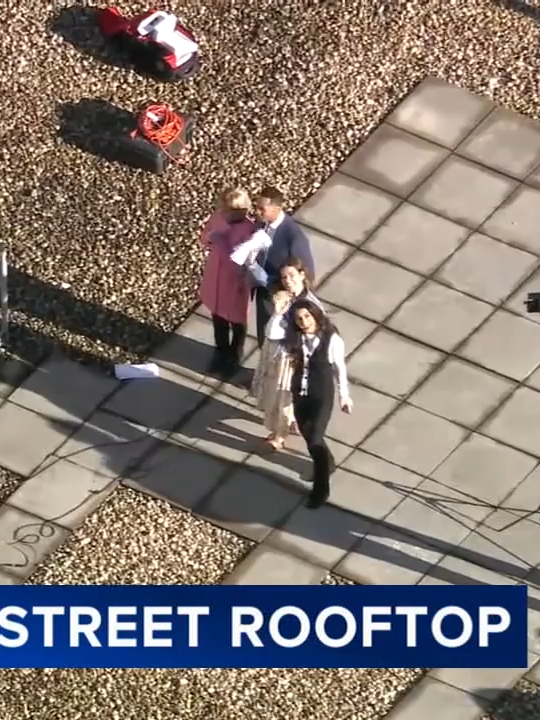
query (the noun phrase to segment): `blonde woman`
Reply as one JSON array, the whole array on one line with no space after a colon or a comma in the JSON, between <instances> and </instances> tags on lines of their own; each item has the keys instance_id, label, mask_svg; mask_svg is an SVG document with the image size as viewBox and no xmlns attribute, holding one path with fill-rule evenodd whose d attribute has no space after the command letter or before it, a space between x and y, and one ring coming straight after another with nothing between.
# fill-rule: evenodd
<instances>
[{"instance_id":1,"label":"blonde woman","mask_svg":"<svg viewBox=\"0 0 540 720\"><path fill-rule=\"evenodd\" d=\"M211 312L214 330L215 350L208 372L229 376L235 373L241 360L247 329L247 318L250 288L245 268L238 266L229 258L232 251L251 236L254 230L254 225L247 215L252 205L248 194L243 188L228 188L222 194L219 207L205 224L201 236L201 241L208 254L199 293L201 303Z\"/></svg>"},{"instance_id":2,"label":"blonde woman","mask_svg":"<svg viewBox=\"0 0 540 720\"><path fill-rule=\"evenodd\" d=\"M257 407L264 412L264 425L269 432L267 442L274 451L283 449L286 438L295 425L290 388L292 375L292 369L289 355L285 348L284 342L294 302L302 298L307 298L318 304L320 303L310 291L306 268L298 258L289 258L279 269L279 285L272 294L273 304L273 313L265 328L265 337L250 394L257 399Z\"/></svg>"}]
</instances>

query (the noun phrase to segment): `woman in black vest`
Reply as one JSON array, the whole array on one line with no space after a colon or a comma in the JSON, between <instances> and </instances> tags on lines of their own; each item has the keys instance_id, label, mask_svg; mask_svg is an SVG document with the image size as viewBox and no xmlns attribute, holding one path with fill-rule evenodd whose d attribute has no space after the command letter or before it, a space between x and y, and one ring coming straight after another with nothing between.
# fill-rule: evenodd
<instances>
[{"instance_id":1,"label":"woman in black vest","mask_svg":"<svg viewBox=\"0 0 540 720\"><path fill-rule=\"evenodd\" d=\"M306 505L314 509L319 507L328 499L330 477L335 469L335 461L324 439L333 410L336 380L340 399L341 410L349 415L352 411L352 403L349 394L345 360L344 343L337 330L319 306L307 299L300 299L294 303L293 310L294 316L288 332L287 345L293 364L291 388L295 418L313 462L312 489Z\"/></svg>"}]
</instances>

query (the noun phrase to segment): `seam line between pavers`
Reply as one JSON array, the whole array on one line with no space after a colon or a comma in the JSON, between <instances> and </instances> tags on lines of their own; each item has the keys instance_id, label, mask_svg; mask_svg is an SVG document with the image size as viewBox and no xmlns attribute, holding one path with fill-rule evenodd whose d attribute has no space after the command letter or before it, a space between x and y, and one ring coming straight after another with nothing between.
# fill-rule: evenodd
<instances>
[{"instance_id":1,"label":"seam line between pavers","mask_svg":"<svg viewBox=\"0 0 540 720\"><path fill-rule=\"evenodd\" d=\"M403 703L422 681L428 677L431 671L423 668L419 670L423 670L422 674L411 683L401 694L399 698L384 717L391 717L392 714L397 712L398 707ZM342 719L344 720L357 720L357 715L356 711L353 711ZM392 669L387 669L394 675L396 675ZM418 720L428 720L425 718L418 718Z\"/></svg>"},{"instance_id":2,"label":"seam line between pavers","mask_svg":"<svg viewBox=\"0 0 540 720\"><path fill-rule=\"evenodd\" d=\"M48 525L52 526L54 530L65 534L67 539L71 533L71 531L58 524L54 520L49 521L39 516L5 502L1 505L22 512L30 518L37 521L34 523L26 523L17 527L12 534L11 540L2 540L0 544L7 547L15 547L23 541L21 539L17 540L16 535L21 528L34 528L39 527L42 529ZM25 571L26 567L31 564L31 560L21 566L0 562L0 571L9 573L10 576L15 575L14 571L8 569L12 567L21 567L21 572L17 577L23 582L41 565L44 560L51 556L52 552L45 552L32 570L32 571ZM39 543L40 533L39 531L26 533L29 535L38 535L38 541ZM51 551L53 552L64 543L62 542ZM26 555L23 554L26 560Z\"/></svg>"},{"instance_id":3,"label":"seam line between pavers","mask_svg":"<svg viewBox=\"0 0 540 720\"><path fill-rule=\"evenodd\" d=\"M441 668L431 668L426 676L431 680L468 695L483 702L488 702L493 705L502 695L509 693L512 689L512 687L501 689L500 693L492 700L488 700L483 696L478 693L471 690L467 690L451 683L434 676L433 673ZM523 668L523 669L517 668L522 674L523 677L529 670ZM480 716L484 716L488 710L483 710L480 706ZM469 668L473 673L481 668ZM519 676L517 682L521 679Z\"/></svg>"},{"instance_id":4,"label":"seam line between pavers","mask_svg":"<svg viewBox=\"0 0 540 720\"><path fill-rule=\"evenodd\" d=\"M315 561L308 560L304 557L299 556L292 552L289 552L274 546L268 542L268 536L261 542L252 541L254 546L250 548L238 565L236 565L234 569L225 575L224 574L223 580L229 577L239 570L244 563L248 562L251 556L258 550L267 550L279 553L279 554L291 557L295 560L300 560L311 566L322 573L322 580L328 574L332 574L332 571ZM317 583L301 583L305 586L317 585Z\"/></svg>"},{"instance_id":5,"label":"seam line between pavers","mask_svg":"<svg viewBox=\"0 0 540 720\"><path fill-rule=\"evenodd\" d=\"M118 486L122 481L124 475L128 474L138 467L151 457L157 450L156 445L159 445L159 439L155 438L155 441L146 453L134 460L133 464L127 466L121 475L117 475L115 478L111 478L111 481L107 487L113 485ZM107 402L112 395L120 389L121 385L120 385L110 393L108 397L103 399L103 400L94 410L90 415L89 418L96 412L107 412L102 409L103 403ZM28 515L35 517L43 524L49 523L56 526L55 520L47 520L28 512L24 511ZM209 400L208 395L202 398L201 405L196 408L192 414L195 414L199 408ZM57 525L58 528L66 533L68 537L72 532L71 530L67 529L60 525ZM67 439L52 453L47 456L48 458L55 457L54 452L57 452L64 444L69 439ZM133 423L127 419L113 413L105 413L113 416L118 417L133 425ZM135 443L153 436L149 435L143 438L138 438L131 442ZM24 580L27 579L39 566L40 562L34 569L31 574L26 572ZM6 504L20 511L23 509L15 505L6 502ZM87 424L87 421L83 421L76 429L77 430ZM172 432L176 432L177 428L174 425L173 428L167 435L168 438ZM10 497L12 501L16 500L14 497L17 492L17 489ZM110 445L123 444L130 444L128 443L120 443L111 441ZM88 513L86 517L96 511L101 504L93 509L92 513ZM111 492L109 492L105 498L104 496L103 503L110 496ZM33 413L42 417L45 417L38 413ZM27 478L29 479L33 477L33 473ZM81 519L81 524L83 523L86 518ZM70 462L69 457L65 459ZM114 492L115 488L111 490ZM183 418L179 421L182 422ZM43 559L49 556L47 555ZM11 576L14 573L10 573Z\"/></svg>"},{"instance_id":6,"label":"seam line between pavers","mask_svg":"<svg viewBox=\"0 0 540 720\"><path fill-rule=\"evenodd\" d=\"M504 298L497 306L487 302L495 310L488 315L483 323L482 323L460 343L456 347L452 353L443 353L442 361L434 366L431 372L411 389L407 395L400 399L398 399L398 403L388 415L371 431L366 435L360 443L356 445L356 449L379 427L394 413L397 411L412 394L417 389L425 382L427 382L429 379L440 366L463 345L467 342L472 335L481 328L484 323L488 321L499 308L506 302L508 298ZM480 423L476 425L476 429L487 422L490 416L498 411L516 390L524 384L524 380L522 381L518 381L517 386L510 391L493 409L488 415L481 419ZM430 477L440 464L445 461L450 454L456 450L464 442L468 439L475 430L470 428L465 428L467 432L462 442L457 445L436 467L431 470L429 474L423 475L424 479L430 478ZM349 257L339 266L334 269L332 273L330 273L328 277L330 277L336 273L340 267L352 257L356 251L353 251ZM440 266L449 260L447 257L441 264L432 271L431 275L437 272ZM470 236L469 234L456 249L455 252L465 243ZM394 509L396 509L411 493L407 496L404 496ZM515 289L509 293L508 297L510 297L515 291ZM387 322L389 318L386 318L380 326ZM416 292L422 284L421 284L412 292ZM368 339L366 337L359 345L359 346ZM405 299L398 308L400 308L406 300ZM516 384L516 380L512 378L512 382ZM538 459L534 455L527 453L536 459ZM525 380L532 374L533 370L529 374ZM476 529L480 523L478 523L474 529ZM501 375L499 372L494 374ZM523 282L527 282L526 278ZM354 452L354 448L350 455ZM500 443L504 445L506 443ZM479 367L484 367L480 365Z\"/></svg>"},{"instance_id":7,"label":"seam line between pavers","mask_svg":"<svg viewBox=\"0 0 540 720\"><path fill-rule=\"evenodd\" d=\"M440 142L433 143L450 150L452 152L464 142L469 139L482 123L500 107L486 94L473 93L461 85L454 83L450 83L443 80L446 84L459 89L472 96L487 101L490 107L466 134L461 139L455 147L448 147L440 144ZM428 75L421 80L407 93L403 94L393 109L388 111L383 121L392 126L402 130L406 129L389 121L389 118L406 99L410 98L420 89L422 85L426 85L428 80L435 80L440 81L443 79L438 76ZM420 139L431 141L429 139L415 132L406 130Z\"/></svg>"},{"instance_id":8,"label":"seam line between pavers","mask_svg":"<svg viewBox=\"0 0 540 720\"><path fill-rule=\"evenodd\" d=\"M90 513L85 513L84 517L77 523L76 527L68 527L60 523L62 519L81 508L91 497L99 495L104 496L98 507L113 493L115 488L119 483L118 478L108 478L97 472L109 482L100 491L94 492L87 492L82 500L72 507L61 514L50 518L46 518L42 516L31 513L23 506L18 504L16 496L22 488L17 488L0 507L7 506L17 510L22 513L36 517L42 521L42 525L50 524L55 525L70 533L72 532L83 523ZM76 469L82 469L73 463L68 463Z\"/></svg>"},{"instance_id":9,"label":"seam line between pavers","mask_svg":"<svg viewBox=\"0 0 540 720\"><path fill-rule=\"evenodd\" d=\"M358 447L363 444L393 415L404 405L415 391L438 371L449 357L462 359L457 353L461 350L472 337L483 328L502 306L506 299L497 306L491 306L492 310L480 324L476 327L455 346L451 352L444 353L440 361L434 364L431 368L431 372L398 401L394 408L374 426L357 446ZM522 380L517 382L515 387L504 400L498 403L490 414L483 419L477 427L485 424L492 415L502 407L504 403L508 401L512 394L525 384L525 382L540 365L540 358L539 364L529 372L529 374ZM383 321L380 326L392 330L386 326L389 321L401 308L406 300L406 299ZM474 427L463 441L458 444L454 450L466 440L474 430ZM417 291L426 283L423 283L415 290ZM433 468L430 472L431 473L437 468Z\"/></svg>"},{"instance_id":10,"label":"seam line between pavers","mask_svg":"<svg viewBox=\"0 0 540 720\"><path fill-rule=\"evenodd\" d=\"M507 170L494 167L487 164L483 161L468 156L464 154L459 149L466 141L470 139L483 123L487 121L491 115L495 114L502 109L508 109L496 104L480 121L477 125L462 138L456 146L452 148L442 145L440 141L425 137L419 134L413 130L404 128L391 122L389 118L393 111L390 112L385 119L376 129L382 126L383 123L390 127L407 133L417 139L430 143L440 149L444 149L450 154L478 165L484 169L492 171L502 175L511 180L526 184L529 179L540 167L540 162L534 166L532 170L526 173L523 178L510 174ZM540 128L540 122L522 114L516 111L510 111L510 113L530 120ZM370 133L360 145L359 143L357 150L371 135ZM489 97L480 95L473 93L476 97Z\"/></svg>"}]
</instances>

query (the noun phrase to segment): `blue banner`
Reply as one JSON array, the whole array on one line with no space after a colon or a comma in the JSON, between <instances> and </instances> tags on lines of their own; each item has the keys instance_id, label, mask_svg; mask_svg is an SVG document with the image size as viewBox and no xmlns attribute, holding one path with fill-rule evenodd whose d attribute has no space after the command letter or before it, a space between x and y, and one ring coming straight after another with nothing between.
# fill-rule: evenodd
<instances>
[{"instance_id":1,"label":"blue banner","mask_svg":"<svg viewBox=\"0 0 540 720\"><path fill-rule=\"evenodd\" d=\"M26 586L0 586L0 668L334 668L383 668L387 667L468 668L527 667L527 586L189 586Z\"/></svg>"}]
</instances>

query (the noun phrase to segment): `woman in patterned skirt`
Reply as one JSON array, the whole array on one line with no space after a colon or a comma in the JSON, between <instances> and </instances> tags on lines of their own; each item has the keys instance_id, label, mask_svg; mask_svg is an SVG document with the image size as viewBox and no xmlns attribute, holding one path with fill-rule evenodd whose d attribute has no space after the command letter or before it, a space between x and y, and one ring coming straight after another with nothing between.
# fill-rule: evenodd
<instances>
[{"instance_id":1,"label":"woman in patterned skirt","mask_svg":"<svg viewBox=\"0 0 540 720\"><path fill-rule=\"evenodd\" d=\"M290 388L292 375L292 369L289 355L285 348L284 342L294 303L301 298L306 298L319 305L322 305L309 289L309 280L303 263L297 258L289 258L280 269L280 286L273 292L274 312L266 326L265 339L251 389L251 395L256 398L258 407L264 414L264 424L269 433L266 440L272 449L279 450L284 447L285 439L295 425Z\"/></svg>"}]
</instances>

